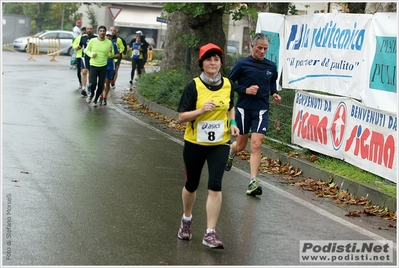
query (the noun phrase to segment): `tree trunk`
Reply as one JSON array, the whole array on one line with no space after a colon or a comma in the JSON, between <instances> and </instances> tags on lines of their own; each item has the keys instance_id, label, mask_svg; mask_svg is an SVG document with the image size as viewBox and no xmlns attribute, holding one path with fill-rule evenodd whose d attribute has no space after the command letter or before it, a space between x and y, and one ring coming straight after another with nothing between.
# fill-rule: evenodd
<instances>
[{"instance_id":1,"label":"tree trunk","mask_svg":"<svg viewBox=\"0 0 399 268\"><path fill-rule=\"evenodd\" d=\"M170 70L183 67L185 66L186 54L186 47L180 43L180 39L176 36L179 34L188 33L188 28L187 19L183 12L176 12L169 14L168 28L166 32L165 43L161 67L162 70Z\"/></svg>"},{"instance_id":2,"label":"tree trunk","mask_svg":"<svg viewBox=\"0 0 399 268\"><path fill-rule=\"evenodd\" d=\"M228 39L229 29L229 24L230 14L226 13L224 13L222 17L223 25L222 24L223 31L225 35L225 40L229 40ZM222 68L222 74L225 75L223 69L224 69L223 66L229 66L229 57L227 57L227 41L226 41L224 47L221 47L225 54Z\"/></svg>"},{"instance_id":3,"label":"tree trunk","mask_svg":"<svg viewBox=\"0 0 399 268\"><path fill-rule=\"evenodd\" d=\"M254 8L259 12L266 12L282 14L287 14L288 8L289 3L281 2L283 3L274 3L276 2L271 3L267 2L269 3L248 3L248 6ZM248 21L249 27L249 31L255 31L256 29L257 19L253 18L252 15L247 15L246 17Z\"/></svg>"},{"instance_id":4,"label":"tree trunk","mask_svg":"<svg viewBox=\"0 0 399 268\"><path fill-rule=\"evenodd\" d=\"M366 5L365 12L367 14L373 14L377 12L396 12L397 10L397 3L395 2L377 2L369 3L369 1Z\"/></svg>"},{"instance_id":5,"label":"tree trunk","mask_svg":"<svg viewBox=\"0 0 399 268\"><path fill-rule=\"evenodd\" d=\"M353 3L347 3L346 5L347 9L347 13L356 13L363 14L365 13L366 3L355 2Z\"/></svg>"},{"instance_id":6,"label":"tree trunk","mask_svg":"<svg viewBox=\"0 0 399 268\"><path fill-rule=\"evenodd\" d=\"M270 3L270 8L269 12L281 14L287 14L288 10L288 7L290 3L286 2L272 2L274 3Z\"/></svg>"},{"instance_id":7,"label":"tree trunk","mask_svg":"<svg viewBox=\"0 0 399 268\"><path fill-rule=\"evenodd\" d=\"M190 30L191 35L194 39L199 41L198 45L190 49L190 73L191 77L197 76L202 72L198 65L198 60L200 47L208 43L213 43L217 45L222 49L226 48L226 36L223 29L223 20L224 8L217 9L217 5L209 4L208 8L209 10L205 15L197 16L196 18L188 17L188 23Z\"/></svg>"},{"instance_id":8,"label":"tree trunk","mask_svg":"<svg viewBox=\"0 0 399 268\"><path fill-rule=\"evenodd\" d=\"M41 15L42 5L42 3L38 2L37 5L37 13L36 26L37 28L36 32L38 33L42 31L43 19Z\"/></svg>"}]
</instances>

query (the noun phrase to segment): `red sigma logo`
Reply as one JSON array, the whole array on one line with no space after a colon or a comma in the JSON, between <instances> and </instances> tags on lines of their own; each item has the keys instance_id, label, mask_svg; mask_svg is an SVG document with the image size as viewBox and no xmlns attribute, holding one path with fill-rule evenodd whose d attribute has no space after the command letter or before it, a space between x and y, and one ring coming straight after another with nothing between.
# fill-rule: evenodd
<instances>
[{"instance_id":1,"label":"red sigma logo","mask_svg":"<svg viewBox=\"0 0 399 268\"><path fill-rule=\"evenodd\" d=\"M334 115L333 122L331 127L331 131L333 148L337 151L341 146L343 142L346 123L347 121L347 108L345 103L344 102L340 102L337 107L336 111Z\"/></svg>"}]
</instances>

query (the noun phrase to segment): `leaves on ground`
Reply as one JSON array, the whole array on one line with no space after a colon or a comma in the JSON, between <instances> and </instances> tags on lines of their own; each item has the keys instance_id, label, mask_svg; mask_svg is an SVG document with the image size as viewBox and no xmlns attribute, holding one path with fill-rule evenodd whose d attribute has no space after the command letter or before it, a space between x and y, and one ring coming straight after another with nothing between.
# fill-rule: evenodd
<instances>
[{"instance_id":1,"label":"leaves on ground","mask_svg":"<svg viewBox=\"0 0 399 268\"><path fill-rule=\"evenodd\" d=\"M318 158L316 156L312 154L309 158L309 161L313 162L313 163L317 161Z\"/></svg>"},{"instance_id":2,"label":"leaves on ground","mask_svg":"<svg viewBox=\"0 0 399 268\"><path fill-rule=\"evenodd\" d=\"M360 217L361 215L372 216L378 216L383 218L386 220L394 221L395 223L389 223L389 227L397 228L396 227L396 213L390 212L387 208L383 209L376 205L372 206L368 200L364 197L356 198L352 195L341 189L334 183L320 180L321 179L316 180L312 178L302 178L302 172L299 168L287 163L283 164L280 159L271 159L267 157L262 157L260 168L260 172L270 174L282 176L290 185L300 187L304 190L309 191L313 191L316 196L326 198L330 198L340 205L354 205L363 206L363 210L350 211L344 216L353 217ZM250 161L250 152L244 150L236 155L239 160ZM312 155L309 160L313 162L317 160L316 156ZM290 157L299 157L299 154L291 154Z\"/></svg>"},{"instance_id":3,"label":"leaves on ground","mask_svg":"<svg viewBox=\"0 0 399 268\"><path fill-rule=\"evenodd\" d=\"M156 113L152 111L148 108L139 103L138 104L137 97L134 96L134 93L130 92L131 93L124 94L122 95L122 99L123 103L128 104L129 104L132 109L136 111L140 111L143 114L153 118L156 119L163 121L167 126L167 127L175 130L180 132L184 132L185 130L186 124L183 124L170 117L165 116L159 113Z\"/></svg>"},{"instance_id":4,"label":"leaves on ground","mask_svg":"<svg viewBox=\"0 0 399 268\"><path fill-rule=\"evenodd\" d=\"M280 125L281 124L280 120L276 120L273 125L274 125L274 127L277 131L281 130Z\"/></svg>"},{"instance_id":5,"label":"leaves on ground","mask_svg":"<svg viewBox=\"0 0 399 268\"><path fill-rule=\"evenodd\" d=\"M339 205L352 205L363 206L363 210L358 210L350 211L344 216L353 217L361 217L362 215L371 216L377 216L389 221L391 221L388 226L389 227L396 228L396 214L388 210L388 208L382 208L377 205L371 205L369 200L363 197L359 198L355 198L352 194L347 193L345 190L341 190L335 183L323 181L319 179L307 178L302 178L302 172L299 168L287 163L283 164L280 159L271 159L266 156L261 158L260 172L280 176L289 183L289 185L300 187L304 190L313 192L317 197L329 198L335 201ZM163 115L159 113L155 113L138 102L133 92L130 92L122 95L122 102L129 105L132 110L139 111L143 114L162 121L170 128L183 133L186 125L180 123L172 118ZM242 161L250 161L250 153L245 150L236 154L236 158ZM315 155L311 155L308 161L313 162L317 161L317 157ZM290 153L288 157L302 157L297 153ZM277 130L280 126L280 122L276 121L273 125ZM382 227L376 227L379 229L385 229Z\"/></svg>"},{"instance_id":6,"label":"leaves on ground","mask_svg":"<svg viewBox=\"0 0 399 268\"><path fill-rule=\"evenodd\" d=\"M313 191L316 196L325 198L329 198L335 201L339 205L346 205L363 206L363 210L358 210L350 211L344 216L353 217L360 217L361 215L370 216L377 216L390 221L394 221L394 224L391 223L387 226L391 227L396 228L396 214L388 210L388 208L382 208L377 205L371 205L370 201L365 198L366 197L357 198L352 195L344 190L340 189L335 183L331 183L324 181L320 180L315 180L311 178L304 178L290 184L300 187L305 190Z\"/></svg>"}]
</instances>

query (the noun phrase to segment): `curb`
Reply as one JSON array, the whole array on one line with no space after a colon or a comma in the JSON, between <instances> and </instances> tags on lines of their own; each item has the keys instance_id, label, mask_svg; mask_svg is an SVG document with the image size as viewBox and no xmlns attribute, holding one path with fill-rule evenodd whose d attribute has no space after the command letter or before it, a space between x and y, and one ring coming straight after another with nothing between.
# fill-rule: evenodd
<instances>
[{"instance_id":1,"label":"curb","mask_svg":"<svg viewBox=\"0 0 399 268\"><path fill-rule=\"evenodd\" d=\"M340 187L338 188L345 190L349 193L353 194L356 198L364 197L374 205L378 205L382 208L387 207L391 212L396 212L397 206L396 198L394 198L383 192L373 185L351 180L334 174L325 170L324 170L312 163L303 159L290 157L268 146L262 145L262 154L268 156L273 159L277 159L280 158L281 162L290 164L301 169L303 173L303 177L311 177L314 179L319 179L323 181L332 181ZM138 102L152 111L172 118L178 121L178 112L167 108L153 102L143 97L134 90L134 94L137 98ZM250 150L249 145L248 144L246 150Z\"/></svg>"}]
</instances>

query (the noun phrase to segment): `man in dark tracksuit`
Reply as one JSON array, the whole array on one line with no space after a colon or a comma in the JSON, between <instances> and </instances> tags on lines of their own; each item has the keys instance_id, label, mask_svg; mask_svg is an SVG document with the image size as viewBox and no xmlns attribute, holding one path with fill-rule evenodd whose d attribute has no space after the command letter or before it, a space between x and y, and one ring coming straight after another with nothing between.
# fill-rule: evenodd
<instances>
[{"instance_id":1,"label":"man in dark tracksuit","mask_svg":"<svg viewBox=\"0 0 399 268\"><path fill-rule=\"evenodd\" d=\"M256 33L251 44L253 54L236 62L230 73L229 79L238 84L234 89L238 94L235 114L237 125L240 130L240 134L231 146L230 153L226 167L226 171L230 170L232 165L234 155L246 148L248 140L248 134L251 130L251 145L250 168L251 178L246 194L253 196L262 194L262 189L257 180L261 159L261 146L268 127L269 96L272 96L274 103L277 104L281 101L281 97L278 93L277 88L277 67L275 63L265 58L270 42L269 37L261 33Z\"/></svg>"}]
</instances>

